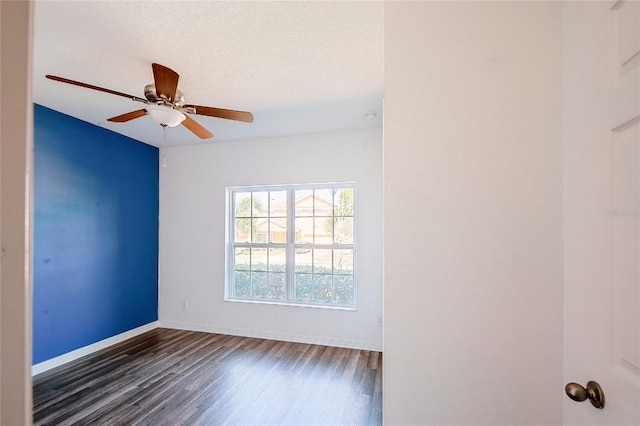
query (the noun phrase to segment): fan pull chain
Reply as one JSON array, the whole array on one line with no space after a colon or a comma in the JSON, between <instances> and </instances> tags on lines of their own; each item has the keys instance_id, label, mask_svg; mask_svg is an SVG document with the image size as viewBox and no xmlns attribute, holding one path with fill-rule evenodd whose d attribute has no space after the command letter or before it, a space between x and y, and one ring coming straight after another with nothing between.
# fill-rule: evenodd
<instances>
[{"instance_id":1,"label":"fan pull chain","mask_svg":"<svg viewBox=\"0 0 640 426\"><path fill-rule=\"evenodd\" d=\"M162 162L161 164L163 168L166 168L168 164L167 163L166 144L166 130L167 126L163 124L160 125L163 127L163 136L162 155Z\"/></svg>"}]
</instances>

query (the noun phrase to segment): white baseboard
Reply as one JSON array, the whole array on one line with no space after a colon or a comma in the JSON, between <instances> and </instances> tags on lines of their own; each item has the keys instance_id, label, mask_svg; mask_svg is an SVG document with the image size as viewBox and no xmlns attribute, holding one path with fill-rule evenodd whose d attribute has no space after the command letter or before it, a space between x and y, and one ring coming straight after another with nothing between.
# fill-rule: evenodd
<instances>
[{"instance_id":1,"label":"white baseboard","mask_svg":"<svg viewBox=\"0 0 640 426\"><path fill-rule=\"evenodd\" d=\"M32 376L36 375L54 368L92 353L103 349L131 338L152 330L159 327L158 320L117 335L67 353L32 366L31 369Z\"/></svg>"},{"instance_id":2,"label":"white baseboard","mask_svg":"<svg viewBox=\"0 0 640 426\"><path fill-rule=\"evenodd\" d=\"M356 349L375 351L382 352L382 343L378 342L333 338L318 336L302 335L251 329L224 327L186 323L167 321L159 321L159 327L166 328L214 333L237 336L258 338L283 341L301 343Z\"/></svg>"}]
</instances>

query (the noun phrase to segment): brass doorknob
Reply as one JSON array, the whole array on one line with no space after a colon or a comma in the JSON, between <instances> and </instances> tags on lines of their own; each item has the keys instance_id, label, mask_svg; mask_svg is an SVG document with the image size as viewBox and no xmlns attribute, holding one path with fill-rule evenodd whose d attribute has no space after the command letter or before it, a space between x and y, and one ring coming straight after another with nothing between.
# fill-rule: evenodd
<instances>
[{"instance_id":1,"label":"brass doorknob","mask_svg":"<svg viewBox=\"0 0 640 426\"><path fill-rule=\"evenodd\" d=\"M572 400L580 402L589 399L592 405L601 410L605 404L605 398L603 390L597 382L593 381L589 381L586 388L576 383L570 383L565 386L565 392Z\"/></svg>"}]
</instances>

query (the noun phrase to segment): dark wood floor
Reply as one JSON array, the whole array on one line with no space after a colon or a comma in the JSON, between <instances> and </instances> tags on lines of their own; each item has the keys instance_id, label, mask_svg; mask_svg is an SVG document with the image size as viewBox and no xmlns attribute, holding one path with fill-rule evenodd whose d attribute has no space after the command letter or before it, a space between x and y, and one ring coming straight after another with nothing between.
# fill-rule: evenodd
<instances>
[{"instance_id":1,"label":"dark wood floor","mask_svg":"<svg viewBox=\"0 0 640 426\"><path fill-rule=\"evenodd\" d=\"M374 352L215 334L164 329L158 329L34 377L34 425L76 424L115 425L340 425L380 425L382 421L382 354Z\"/></svg>"}]
</instances>

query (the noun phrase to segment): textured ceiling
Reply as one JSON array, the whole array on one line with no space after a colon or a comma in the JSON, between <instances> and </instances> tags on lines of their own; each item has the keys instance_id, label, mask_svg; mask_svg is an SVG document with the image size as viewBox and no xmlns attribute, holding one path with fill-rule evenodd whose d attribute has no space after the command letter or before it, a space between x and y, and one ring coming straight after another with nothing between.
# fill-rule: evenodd
<instances>
[{"instance_id":1,"label":"textured ceiling","mask_svg":"<svg viewBox=\"0 0 640 426\"><path fill-rule=\"evenodd\" d=\"M144 85L153 81L151 63L156 62L171 68L180 74L179 86L188 103L249 111L253 112L256 121L250 124L200 116L191 116L216 135L212 140L202 141L181 126L167 130L167 145L185 145L381 126L383 85L383 3L346 1L274 2L203 1L197 2L176 1L78 2L38 1L35 7L34 61L33 90L34 102L156 146L162 145L162 128L148 116L125 123L109 123L106 118L142 108L141 104L122 98L45 79L45 74L52 74L142 97ZM369 110L378 113L375 121L363 117Z\"/></svg>"}]
</instances>

